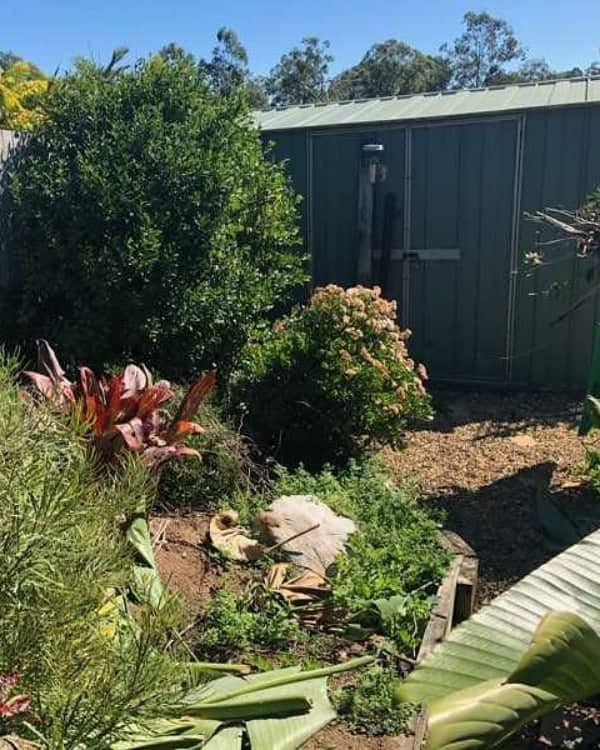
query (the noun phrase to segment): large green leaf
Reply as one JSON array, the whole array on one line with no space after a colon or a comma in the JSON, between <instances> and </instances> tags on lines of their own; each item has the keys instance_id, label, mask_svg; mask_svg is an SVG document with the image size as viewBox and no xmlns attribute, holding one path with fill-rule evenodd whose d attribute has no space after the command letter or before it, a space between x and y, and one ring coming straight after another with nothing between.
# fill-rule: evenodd
<instances>
[{"instance_id":1,"label":"large green leaf","mask_svg":"<svg viewBox=\"0 0 600 750\"><path fill-rule=\"evenodd\" d=\"M450 633L449 637L433 651L407 679L403 685L410 690L410 700L428 703L458 690L489 680L502 681L514 670L530 644L534 633L544 615L554 611L572 612L581 616L596 632L600 632L600 531L596 531L534 571Z\"/></svg>"},{"instance_id":2,"label":"large green leaf","mask_svg":"<svg viewBox=\"0 0 600 750\"><path fill-rule=\"evenodd\" d=\"M293 750L300 747L313 735L335 718L336 714L329 700L327 692L327 676L322 676L301 682L302 694L310 701L311 709L306 715L292 715L282 718L276 718L257 719L247 722L246 726L252 750ZM269 688L262 691L262 695L268 700L271 695L288 695L298 691L300 685L295 682L284 686ZM264 675L256 675L256 681L265 684Z\"/></svg>"},{"instance_id":3,"label":"large green leaf","mask_svg":"<svg viewBox=\"0 0 600 750\"><path fill-rule=\"evenodd\" d=\"M132 592L138 601L148 603L156 609L160 608L164 598L164 588L157 568L152 546L151 536L149 526L145 516L139 515L132 520L127 530L127 540L134 550L137 558L133 571Z\"/></svg>"},{"instance_id":4,"label":"large green leaf","mask_svg":"<svg viewBox=\"0 0 600 750\"><path fill-rule=\"evenodd\" d=\"M132 731L126 741L114 746L114 750L175 750L179 748L204 748L208 750L220 750L224 747L223 730L225 723L241 722L253 750L295 750L336 716L327 696L327 679L330 675L362 666L373 661L373 657L363 657L340 665L307 671L292 667L249 676L245 678L229 675L190 690L183 699L176 718L168 721L158 720L142 733L137 729ZM234 743L231 748L239 747Z\"/></svg>"},{"instance_id":5,"label":"large green leaf","mask_svg":"<svg viewBox=\"0 0 600 750\"><path fill-rule=\"evenodd\" d=\"M402 701L424 702L428 710L428 750L469 750L498 747L525 723L554 709L561 704L577 701L600 692L600 674L597 669L600 658L600 559L600 530L539 568L455 630L397 689L397 698Z\"/></svg>"},{"instance_id":6,"label":"large green leaf","mask_svg":"<svg viewBox=\"0 0 600 750\"><path fill-rule=\"evenodd\" d=\"M468 688L441 699L429 708L427 741L426 750L491 750L500 746L512 735L530 721L556 708L561 702L556 697L537 688L526 685L498 684L493 680L474 687Z\"/></svg>"},{"instance_id":7,"label":"large green leaf","mask_svg":"<svg viewBox=\"0 0 600 750\"><path fill-rule=\"evenodd\" d=\"M600 638L580 617L571 613L552 613L545 616L535 633L529 649L524 653L515 670L503 681L492 680L454 692L430 704L428 708L428 750L463 750L498 747L526 723L553 710L562 704L581 700L600 692L600 675L597 668L600 658ZM405 697L411 697L409 687Z\"/></svg>"}]
</instances>

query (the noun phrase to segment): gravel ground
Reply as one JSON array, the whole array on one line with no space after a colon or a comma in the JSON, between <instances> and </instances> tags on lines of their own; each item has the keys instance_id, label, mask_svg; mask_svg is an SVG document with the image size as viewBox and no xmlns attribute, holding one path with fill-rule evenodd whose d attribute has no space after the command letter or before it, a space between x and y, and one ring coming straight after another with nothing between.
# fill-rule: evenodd
<instances>
[{"instance_id":1,"label":"gravel ground","mask_svg":"<svg viewBox=\"0 0 600 750\"><path fill-rule=\"evenodd\" d=\"M446 513L446 527L457 532L474 548L481 561L479 602L484 603L558 552L557 548L548 544L539 525L535 504L537 487L549 484L554 499L567 510L584 511L599 504L579 474L586 454L584 443L576 432L580 404L571 398L553 395L495 394L464 394L447 392L438 395L438 416L428 427L410 435L408 446L404 451L385 451L384 456L391 471L397 478L414 477L421 484L423 495Z\"/></svg>"}]
</instances>

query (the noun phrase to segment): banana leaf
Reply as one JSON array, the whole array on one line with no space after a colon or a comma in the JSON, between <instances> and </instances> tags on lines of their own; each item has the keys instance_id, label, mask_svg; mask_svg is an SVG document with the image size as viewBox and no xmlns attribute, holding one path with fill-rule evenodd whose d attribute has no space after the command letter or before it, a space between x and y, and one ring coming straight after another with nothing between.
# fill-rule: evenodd
<instances>
[{"instance_id":1,"label":"banana leaf","mask_svg":"<svg viewBox=\"0 0 600 750\"><path fill-rule=\"evenodd\" d=\"M112 750L177 750L185 748L209 750L223 750L225 725L234 722L242 726L242 737L246 735L252 750L295 750L336 716L327 694L327 678L332 674L357 668L372 662L374 657L363 657L340 665L307 671L292 667L249 676L245 678L229 675L189 690L182 700L176 718L169 720L158 720L142 731L133 728L125 740L114 745ZM232 749L239 747L234 739Z\"/></svg>"},{"instance_id":2,"label":"banana leaf","mask_svg":"<svg viewBox=\"0 0 600 750\"><path fill-rule=\"evenodd\" d=\"M423 702L428 708L428 750L438 750L451 747L455 750L498 747L525 723L553 710L559 705L576 701L600 692L600 679L589 668L600 661L600 531L597 531L534 571L455 630L397 689L397 701Z\"/></svg>"},{"instance_id":3,"label":"banana leaf","mask_svg":"<svg viewBox=\"0 0 600 750\"><path fill-rule=\"evenodd\" d=\"M157 567L153 551L149 525L144 515L136 515L127 529L127 541L132 546L135 553L136 560L134 564L132 585L131 583L132 594L140 602L146 602L156 609L160 608L164 600L164 588Z\"/></svg>"}]
</instances>

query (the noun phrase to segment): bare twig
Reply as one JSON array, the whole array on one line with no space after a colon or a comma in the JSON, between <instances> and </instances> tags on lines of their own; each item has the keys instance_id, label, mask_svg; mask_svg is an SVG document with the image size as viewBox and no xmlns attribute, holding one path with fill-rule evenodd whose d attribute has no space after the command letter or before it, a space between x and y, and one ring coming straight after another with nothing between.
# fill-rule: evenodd
<instances>
[{"instance_id":1,"label":"bare twig","mask_svg":"<svg viewBox=\"0 0 600 750\"><path fill-rule=\"evenodd\" d=\"M286 539L281 541L274 545L265 549L263 555L269 554L273 552L292 541L320 527L320 523L317 523L304 530L300 531ZM303 566L299 565L299 567L305 567Z\"/></svg>"}]
</instances>

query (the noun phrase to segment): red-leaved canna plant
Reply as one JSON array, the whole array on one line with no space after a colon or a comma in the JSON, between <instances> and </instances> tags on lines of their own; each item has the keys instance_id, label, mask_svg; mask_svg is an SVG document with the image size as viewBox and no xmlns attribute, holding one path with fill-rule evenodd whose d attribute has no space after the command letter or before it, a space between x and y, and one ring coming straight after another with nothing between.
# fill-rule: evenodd
<instances>
[{"instance_id":1,"label":"red-leaved canna plant","mask_svg":"<svg viewBox=\"0 0 600 750\"><path fill-rule=\"evenodd\" d=\"M212 371L199 378L189 389L173 420L160 408L173 397L173 389L168 381L162 380L154 384L150 373L144 366L128 365L122 374L98 378L89 367L79 367L79 382L68 380L53 350L46 340L37 340L38 358L41 373L28 371L23 373L56 408L79 411L92 430L95 447L104 460L111 463L122 448L141 454L149 468L157 469L166 461L179 456L201 457L197 451L183 444L188 435L204 433L204 427L192 421L202 401L215 385L216 373Z\"/></svg>"},{"instance_id":2,"label":"red-leaved canna plant","mask_svg":"<svg viewBox=\"0 0 600 750\"><path fill-rule=\"evenodd\" d=\"M31 704L31 700L30 696L23 694L11 695L12 690L20 681L21 675L17 672L7 675L0 675L0 720L13 718L18 715L26 713L29 709Z\"/></svg>"}]
</instances>

